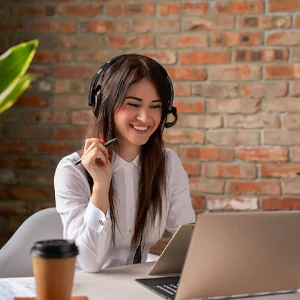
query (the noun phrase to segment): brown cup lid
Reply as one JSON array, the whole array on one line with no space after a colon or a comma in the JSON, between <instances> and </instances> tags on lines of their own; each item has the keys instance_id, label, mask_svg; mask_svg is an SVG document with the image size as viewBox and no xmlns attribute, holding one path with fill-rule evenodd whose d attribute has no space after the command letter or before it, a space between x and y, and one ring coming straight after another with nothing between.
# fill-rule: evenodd
<instances>
[{"instance_id":1,"label":"brown cup lid","mask_svg":"<svg viewBox=\"0 0 300 300\"><path fill-rule=\"evenodd\" d=\"M77 247L74 241L70 240L62 239L56 239L54 240L47 240L37 241L33 246L31 249L30 253L35 256L45 258L69 258L77 256L79 252Z\"/></svg>"}]
</instances>

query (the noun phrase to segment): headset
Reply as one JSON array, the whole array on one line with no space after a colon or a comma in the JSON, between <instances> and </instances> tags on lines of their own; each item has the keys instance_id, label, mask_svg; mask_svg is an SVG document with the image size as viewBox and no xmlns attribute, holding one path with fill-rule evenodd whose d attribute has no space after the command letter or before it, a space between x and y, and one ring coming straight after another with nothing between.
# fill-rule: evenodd
<instances>
[{"instance_id":1,"label":"headset","mask_svg":"<svg viewBox=\"0 0 300 300\"><path fill-rule=\"evenodd\" d=\"M164 76L168 82L171 96L169 101L169 105L167 115L171 114L175 119L171 122L165 122L164 127L169 128L175 125L178 119L177 110L173 105L174 95L174 91L172 82L167 72L162 65L153 59L142 55L136 54L125 54L114 57L103 65L95 75L91 82L88 101L88 105L92 107L94 115L97 117L98 116L99 108L101 104L100 93L101 95L101 86L98 82L101 75L110 67L118 61L126 57L130 56L134 56L140 58L145 58L153 62Z\"/></svg>"}]
</instances>

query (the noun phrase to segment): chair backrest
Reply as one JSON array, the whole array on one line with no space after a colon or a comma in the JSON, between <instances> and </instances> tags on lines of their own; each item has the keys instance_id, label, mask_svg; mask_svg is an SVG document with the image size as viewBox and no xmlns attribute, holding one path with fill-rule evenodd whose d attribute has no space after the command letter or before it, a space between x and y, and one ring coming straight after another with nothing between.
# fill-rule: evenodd
<instances>
[{"instance_id":1,"label":"chair backrest","mask_svg":"<svg viewBox=\"0 0 300 300\"><path fill-rule=\"evenodd\" d=\"M55 208L47 208L37 212L24 221L13 235L0 250L0 278L9 277L29 277L33 276L32 261L30 250L33 244L38 240L53 239L59 239L63 238L63 227L61 219Z\"/></svg>"}]
</instances>

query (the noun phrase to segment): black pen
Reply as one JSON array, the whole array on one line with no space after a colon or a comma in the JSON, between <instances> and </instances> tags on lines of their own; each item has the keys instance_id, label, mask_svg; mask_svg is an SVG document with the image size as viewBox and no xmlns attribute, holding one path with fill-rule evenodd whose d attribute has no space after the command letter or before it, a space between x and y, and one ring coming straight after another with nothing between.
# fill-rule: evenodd
<instances>
[{"instance_id":1,"label":"black pen","mask_svg":"<svg viewBox=\"0 0 300 300\"><path fill-rule=\"evenodd\" d=\"M112 139L105 143L104 146L107 147L108 146L117 140L117 138L113 138L115 139ZM81 158L75 162L75 165L79 165L77 164L81 163Z\"/></svg>"}]
</instances>

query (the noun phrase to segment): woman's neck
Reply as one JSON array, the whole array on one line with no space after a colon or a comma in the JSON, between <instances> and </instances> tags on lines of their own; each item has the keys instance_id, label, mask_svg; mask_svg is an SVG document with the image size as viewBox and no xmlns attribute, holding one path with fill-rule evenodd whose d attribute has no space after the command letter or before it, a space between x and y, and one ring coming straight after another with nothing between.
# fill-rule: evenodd
<instances>
[{"instance_id":1,"label":"woman's neck","mask_svg":"<svg viewBox=\"0 0 300 300\"><path fill-rule=\"evenodd\" d=\"M128 162L130 162L132 161L139 155L140 151L140 146L133 145L129 145L126 143L122 142L122 140L118 140L119 148L117 151L118 156L119 156L124 160Z\"/></svg>"}]
</instances>

